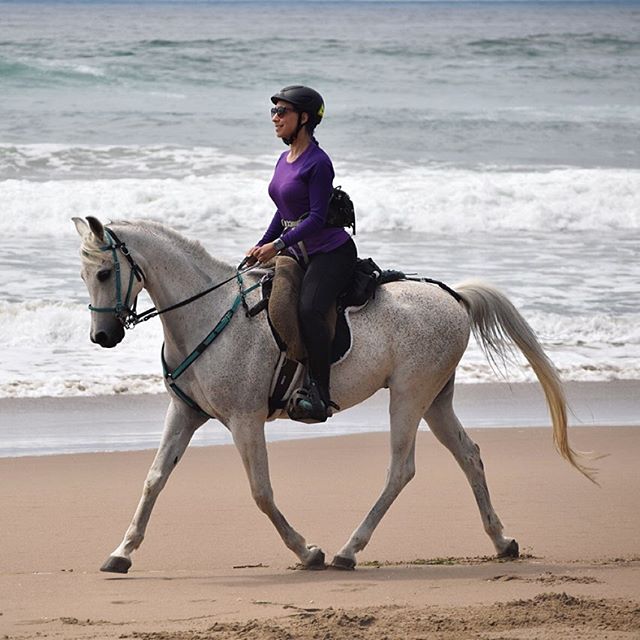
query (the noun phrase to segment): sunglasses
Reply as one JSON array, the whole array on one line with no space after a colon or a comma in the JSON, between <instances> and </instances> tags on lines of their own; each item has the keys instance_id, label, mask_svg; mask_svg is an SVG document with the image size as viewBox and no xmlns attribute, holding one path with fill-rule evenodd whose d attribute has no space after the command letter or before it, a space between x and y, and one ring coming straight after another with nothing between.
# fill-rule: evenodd
<instances>
[{"instance_id":1,"label":"sunglasses","mask_svg":"<svg viewBox=\"0 0 640 640\"><path fill-rule=\"evenodd\" d=\"M296 112L294 111L296 110L289 107L281 106L278 106L271 108L270 111L272 117L276 115L279 117L283 117L286 113L291 112Z\"/></svg>"}]
</instances>

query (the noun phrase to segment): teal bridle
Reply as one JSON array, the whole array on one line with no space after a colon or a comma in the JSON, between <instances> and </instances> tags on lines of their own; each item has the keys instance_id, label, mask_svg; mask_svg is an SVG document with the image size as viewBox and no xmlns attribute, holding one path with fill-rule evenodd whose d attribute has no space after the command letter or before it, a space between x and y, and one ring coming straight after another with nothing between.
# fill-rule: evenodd
<instances>
[{"instance_id":1,"label":"teal bridle","mask_svg":"<svg viewBox=\"0 0 640 640\"><path fill-rule=\"evenodd\" d=\"M242 275L257 266L246 267L247 258L237 267L235 275L206 289L186 299L160 310L153 307L139 314L136 311L137 297L131 302L134 279L143 282L145 278L142 270L132 257L125 243L121 241L113 231L105 227L104 234L109 243L99 248L103 252L111 251L115 276L116 296L116 303L114 307L95 307L89 303L89 310L101 313L114 313L125 329L132 329L139 323L188 304L206 295L233 280L237 282L239 291L231 307L223 315L216 325L185 359L177 367L169 368L164 356L164 344L161 353L161 357L164 376L169 387L181 400L204 417L211 418L215 417L206 412L175 382L204 352L216 339L229 323L240 305L244 307L247 317L253 317L245 298L246 294L261 286L260 281L245 290ZM130 267L130 273L126 294L123 301L122 273L118 252L125 257Z\"/></svg>"},{"instance_id":2,"label":"teal bridle","mask_svg":"<svg viewBox=\"0 0 640 640\"><path fill-rule=\"evenodd\" d=\"M137 297L131 302L134 280L144 282L144 274L131 255L125 243L121 241L111 229L105 228L104 234L109 243L99 248L104 252L111 251L115 276L116 302L114 307L96 307L89 303L89 310L100 313L114 313L125 329L133 328L139 321L139 317L136 311ZM118 257L119 252L123 255L129 264L130 268L129 280L124 301L122 295L122 273L120 261Z\"/></svg>"}]
</instances>

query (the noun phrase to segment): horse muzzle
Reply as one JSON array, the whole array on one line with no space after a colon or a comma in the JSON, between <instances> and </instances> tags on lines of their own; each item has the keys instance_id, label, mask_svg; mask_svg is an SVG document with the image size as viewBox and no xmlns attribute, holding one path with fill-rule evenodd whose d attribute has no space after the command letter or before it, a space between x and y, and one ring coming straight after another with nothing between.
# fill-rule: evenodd
<instances>
[{"instance_id":1,"label":"horse muzzle","mask_svg":"<svg viewBox=\"0 0 640 640\"><path fill-rule=\"evenodd\" d=\"M103 330L99 330L89 335L92 342L104 348L112 348L118 345L123 340L125 333L124 326L120 325L109 331Z\"/></svg>"}]
</instances>

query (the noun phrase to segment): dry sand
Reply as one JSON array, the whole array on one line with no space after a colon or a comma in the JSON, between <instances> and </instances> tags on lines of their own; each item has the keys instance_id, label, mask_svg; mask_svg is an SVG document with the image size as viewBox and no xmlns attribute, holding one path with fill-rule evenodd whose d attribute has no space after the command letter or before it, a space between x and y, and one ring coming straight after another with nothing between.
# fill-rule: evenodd
<instances>
[{"instance_id":1,"label":"dry sand","mask_svg":"<svg viewBox=\"0 0 640 640\"><path fill-rule=\"evenodd\" d=\"M451 457L428 432L419 432L417 475L387 514L353 572L292 570L296 560L252 502L238 455L231 446L189 449L157 503L146 538L127 577L101 573L97 569L121 538L133 512L153 451L0 459L0 638L288 639L397 638L434 640L563 638L596 639L640 638L640 428L583 427L570 430L575 448L611 454L598 462L600 489L587 481L554 453L549 429L535 428L469 430L481 447L494 503L508 534L518 538L524 558L509 562L491 560L492 546L482 529L470 488ZM388 454L386 433L273 443L269 446L276 501L290 521L311 542L323 546L328 558L340 548L378 494L384 480Z\"/></svg>"}]
</instances>

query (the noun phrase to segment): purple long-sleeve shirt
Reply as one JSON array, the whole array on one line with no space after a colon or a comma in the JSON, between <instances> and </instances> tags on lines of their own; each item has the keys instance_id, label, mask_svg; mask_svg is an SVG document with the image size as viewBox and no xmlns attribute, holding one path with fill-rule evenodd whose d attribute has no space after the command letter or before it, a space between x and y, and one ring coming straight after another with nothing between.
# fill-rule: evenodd
<instances>
[{"instance_id":1,"label":"purple long-sleeve shirt","mask_svg":"<svg viewBox=\"0 0 640 640\"><path fill-rule=\"evenodd\" d=\"M258 244L262 245L282 237L286 247L294 247L298 242L303 241L308 255L330 251L344 244L351 237L344 229L325 226L334 173L330 157L313 141L293 163L287 161L288 151L283 152L276 165L272 179L269 185L269 194L276 205L277 209L267 230ZM297 220L306 213L310 214L299 225L283 234L282 220L293 221Z\"/></svg>"}]
</instances>

